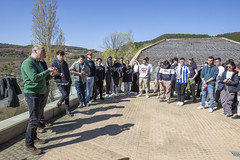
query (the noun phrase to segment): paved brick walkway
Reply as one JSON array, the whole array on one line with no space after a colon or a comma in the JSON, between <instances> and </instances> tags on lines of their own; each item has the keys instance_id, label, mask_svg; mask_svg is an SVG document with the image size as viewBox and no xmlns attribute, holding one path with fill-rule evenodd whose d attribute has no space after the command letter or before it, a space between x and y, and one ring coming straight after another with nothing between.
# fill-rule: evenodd
<instances>
[{"instance_id":1,"label":"paved brick walkway","mask_svg":"<svg viewBox=\"0 0 240 160\"><path fill-rule=\"evenodd\" d=\"M148 99L144 97L136 98L133 96L129 97L123 96L107 99L105 104L95 102L89 108L74 109L74 117L60 116L53 120L54 124L52 127L48 128L46 133L40 134L40 138L44 138L48 139L48 143L43 145L35 145L45 150L44 154L37 156L28 155L23 152L24 140L24 134L6 144L0 147L0 159L37 159L50 160L54 159L99 160L115 160L119 159L124 160L130 159L143 160L172 160L191 160L195 159L210 160L231 160L240 158L232 155L231 151L240 151L240 121L225 117L220 115L221 109L209 114L206 110L196 110L200 103L192 104L188 104L180 107L175 105L175 102L169 105L165 102L159 103L155 96Z\"/></svg>"}]
</instances>

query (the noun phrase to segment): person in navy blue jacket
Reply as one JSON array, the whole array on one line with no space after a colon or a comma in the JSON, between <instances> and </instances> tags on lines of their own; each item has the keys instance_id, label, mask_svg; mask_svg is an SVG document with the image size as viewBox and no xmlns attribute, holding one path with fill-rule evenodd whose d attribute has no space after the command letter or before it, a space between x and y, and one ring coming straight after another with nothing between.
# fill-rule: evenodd
<instances>
[{"instance_id":1,"label":"person in navy blue jacket","mask_svg":"<svg viewBox=\"0 0 240 160\"><path fill-rule=\"evenodd\" d=\"M173 67L170 65L169 60L168 62L167 60L163 62L163 66L160 69L160 71L158 75L158 80L160 84L160 98L159 102L162 102L165 97L165 93L166 95L167 104L168 103L170 103L171 93L171 84L173 80L174 82L174 76L175 72Z\"/></svg>"},{"instance_id":2,"label":"person in navy blue jacket","mask_svg":"<svg viewBox=\"0 0 240 160\"><path fill-rule=\"evenodd\" d=\"M57 105L59 108L65 100L65 104L66 114L69 116L73 116L69 109L69 98L70 90L72 82L68 65L66 61L64 59L64 55L65 55L64 51L58 50L56 54L57 56L57 58L51 63L49 67L56 67L58 70L55 76L54 75L54 80L58 88L62 95Z\"/></svg>"}]
</instances>

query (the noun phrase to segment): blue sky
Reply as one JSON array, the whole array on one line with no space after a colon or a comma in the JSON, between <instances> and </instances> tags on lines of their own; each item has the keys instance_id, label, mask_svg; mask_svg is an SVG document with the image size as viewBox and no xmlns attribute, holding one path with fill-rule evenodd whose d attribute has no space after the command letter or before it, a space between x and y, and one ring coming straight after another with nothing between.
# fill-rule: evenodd
<instances>
[{"instance_id":1,"label":"blue sky","mask_svg":"<svg viewBox=\"0 0 240 160\"><path fill-rule=\"evenodd\" d=\"M94 49L102 50L103 39L109 34L114 31L118 31L127 33L130 28L133 33L134 41L141 41L150 40L166 33L180 33L203 34L215 35L225 33L240 31L240 0L59 0L58 3L57 16L59 19L59 25L63 30L66 40L66 44ZM32 31L32 7L34 0L0 0L0 13L1 17L0 30L0 43L7 43L23 45L27 45L33 40Z\"/></svg>"}]
</instances>

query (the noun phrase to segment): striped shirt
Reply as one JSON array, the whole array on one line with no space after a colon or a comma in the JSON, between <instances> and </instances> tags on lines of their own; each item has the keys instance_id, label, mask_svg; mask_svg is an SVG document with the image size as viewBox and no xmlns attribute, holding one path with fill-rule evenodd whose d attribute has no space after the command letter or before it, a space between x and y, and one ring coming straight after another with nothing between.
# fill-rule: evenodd
<instances>
[{"instance_id":1,"label":"striped shirt","mask_svg":"<svg viewBox=\"0 0 240 160\"><path fill-rule=\"evenodd\" d=\"M188 82L188 78L187 75L190 74L189 68L186 66L181 67L180 64L178 67L177 65L176 72L176 82L179 83L187 83Z\"/></svg>"}]
</instances>

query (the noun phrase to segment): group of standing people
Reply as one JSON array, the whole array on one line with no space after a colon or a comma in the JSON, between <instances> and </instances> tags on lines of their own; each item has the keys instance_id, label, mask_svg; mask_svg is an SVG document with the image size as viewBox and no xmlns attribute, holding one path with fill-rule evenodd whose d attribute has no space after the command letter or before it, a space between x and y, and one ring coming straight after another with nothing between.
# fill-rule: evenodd
<instances>
[{"instance_id":1,"label":"group of standing people","mask_svg":"<svg viewBox=\"0 0 240 160\"><path fill-rule=\"evenodd\" d=\"M239 81L240 73L239 71L240 65L237 67L232 59L221 65L221 58L208 57L208 62L200 66L200 70L197 69L197 65L192 58L189 57L188 64L185 64L185 59L176 57L168 61L159 62L153 72L153 67L150 63L148 57L144 58L141 65L136 59L131 66L129 59L124 62L123 56L118 61L118 57L108 57L107 61L103 63L101 58L97 58L93 62L93 54L89 51L86 56L81 55L78 60L69 67L67 62L64 60L65 52L60 50L56 52L56 59L53 60L48 67L45 61L46 55L45 49L41 45L35 44L32 48L32 54L22 64L21 69L24 85L24 95L29 109L30 117L26 132L25 145L25 151L34 154L39 154L43 151L35 147L34 143L45 143L45 140L37 138L37 132L44 132L43 128L52 125L44 120L44 108L47 102L49 91L49 80L53 78L61 95L60 99L57 103L58 108L64 103L67 116L73 116L69 108L69 97L72 84L71 73L74 77L74 83L77 93L79 103L78 108L87 106L97 99L99 94L100 100L104 100L103 95L104 89L106 93L104 98L110 98L114 96L119 96L122 91L125 95L130 95L132 91L138 98L145 93L146 98L149 98L150 88L151 74L154 73L154 91L161 104L165 99L168 104L172 102L171 98L177 95L177 101L176 105L183 106L186 99L189 100L192 96L192 102L195 103L201 94L201 106L196 109L204 109L210 99L209 112L213 112L213 106L223 107L223 112L220 114L230 117L233 115L232 110L238 103L237 114L233 119L240 119L240 106L238 102L240 99L240 88ZM124 83L124 92L122 89L122 83Z\"/></svg>"}]
</instances>

